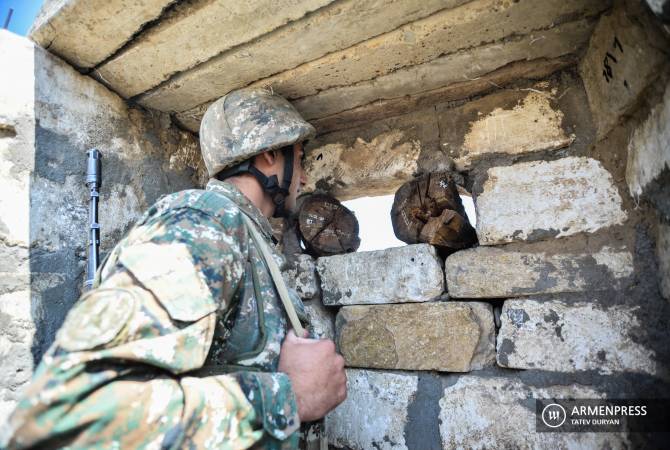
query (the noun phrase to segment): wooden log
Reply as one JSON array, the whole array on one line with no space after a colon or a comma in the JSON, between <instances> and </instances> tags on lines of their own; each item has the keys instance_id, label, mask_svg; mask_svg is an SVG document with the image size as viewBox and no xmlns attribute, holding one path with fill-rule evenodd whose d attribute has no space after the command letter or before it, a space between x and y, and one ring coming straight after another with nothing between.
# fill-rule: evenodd
<instances>
[{"instance_id":1,"label":"wooden log","mask_svg":"<svg viewBox=\"0 0 670 450\"><path fill-rule=\"evenodd\" d=\"M422 243L428 243L445 250L454 250L469 247L476 243L476 234L469 222L460 198L456 184L449 173L432 173L420 177L404 184L396 193L391 213L391 218L395 235L401 240L409 244Z\"/></svg>"},{"instance_id":2,"label":"wooden log","mask_svg":"<svg viewBox=\"0 0 670 450\"><path fill-rule=\"evenodd\" d=\"M298 214L298 230L308 252L314 256L328 256L356 251L360 244L358 221L352 211L345 207L335 198L321 194L314 194L303 201Z\"/></svg>"}]
</instances>

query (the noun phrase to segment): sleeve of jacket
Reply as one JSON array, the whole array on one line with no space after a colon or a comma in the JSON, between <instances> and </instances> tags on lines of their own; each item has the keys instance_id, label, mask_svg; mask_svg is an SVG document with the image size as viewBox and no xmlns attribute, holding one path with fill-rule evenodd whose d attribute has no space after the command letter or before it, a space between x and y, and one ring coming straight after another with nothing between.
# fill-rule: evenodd
<instances>
[{"instance_id":1,"label":"sleeve of jacket","mask_svg":"<svg viewBox=\"0 0 670 450\"><path fill-rule=\"evenodd\" d=\"M103 270L99 287L84 295L70 311L51 348L38 367L31 384L10 419L5 438L0 437L0 447L15 448L108 448L247 448L262 438L264 431L279 440L292 435L299 429L296 400L287 375L280 373L256 373L246 372L202 377L190 376L193 371L202 367L211 346L217 315L228 308L244 272L242 222L236 223L234 216L214 218L195 209L184 208L167 211L136 226L114 250Z\"/></svg>"}]
</instances>

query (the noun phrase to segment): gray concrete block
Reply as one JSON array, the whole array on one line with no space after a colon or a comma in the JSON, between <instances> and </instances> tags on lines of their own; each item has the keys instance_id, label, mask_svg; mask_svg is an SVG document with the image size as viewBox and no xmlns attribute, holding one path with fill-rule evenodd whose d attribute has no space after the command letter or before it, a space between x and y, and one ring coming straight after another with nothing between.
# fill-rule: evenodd
<instances>
[{"instance_id":1,"label":"gray concrete block","mask_svg":"<svg viewBox=\"0 0 670 450\"><path fill-rule=\"evenodd\" d=\"M542 294L604 290L623 286L630 281L633 271L633 255L628 251L605 247L594 253L566 253L544 252L542 244L528 244L527 251L516 249L481 247L459 251L447 257L445 264L446 281L450 298L503 298Z\"/></svg>"},{"instance_id":2,"label":"gray concrete block","mask_svg":"<svg viewBox=\"0 0 670 450\"><path fill-rule=\"evenodd\" d=\"M497 336L497 361L502 367L525 369L538 369L563 372L587 371L591 370L606 373L618 372L643 373L663 376L665 370L660 362L656 360L654 352L631 338L642 325L635 315L635 307L617 305L605 308L594 302L569 302L556 299L543 301L532 299L508 300L504 303L501 319L502 325Z\"/></svg>"},{"instance_id":3,"label":"gray concrete block","mask_svg":"<svg viewBox=\"0 0 670 450\"><path fill-rule=\"evenodd\" d=\"M487 177L479 194L475 198L477 217L476 231L481 245L494 245L516 241L534 241L571 235L582 232L593 232L606 227L622 224L628 216L622 208L622 200L610 174L598 160L582 157L569 157L554 161L521 163L510 166L490 168L487 172Z\"/></svg>"},{"instance_id":4,"label":"gray concrete block","mask_svg":"<svg viewBox=\"0 0 670 450\"><path fill-rule=\"evenodd\" d=\"M372 368L414 370L432 370L454 372L466 372L494 364L494 351L495 329L492 308L489 304L473 302L430 302L425 303L393 305L347 306L340 309L336 321L336 329L338 349L345 359L347 366Z\"/></svg>"},{"instance_id":5,"label":"gray concrete block","mask_svg":"<svg viewBox=\"0 0 670 450\"><path fill-rule=\"evenodd\" d=\"M442 269L442 263L438 257L435 248L426 244L417 244L376 251L351 253L317 259L317 269L321 284L324 305L342 305L423 302L433 300L444 292L444 277Z\"/></svg>"}]
</instances>

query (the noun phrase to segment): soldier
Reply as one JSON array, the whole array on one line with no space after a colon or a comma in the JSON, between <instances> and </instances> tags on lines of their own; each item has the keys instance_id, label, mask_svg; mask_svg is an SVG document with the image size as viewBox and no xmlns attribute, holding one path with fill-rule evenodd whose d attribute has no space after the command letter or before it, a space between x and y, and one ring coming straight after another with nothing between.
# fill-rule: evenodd
<instances>
[{"instance_id":1,"label":"soldier","mask_svg":"<svg viewBox=\"0 0 670 450\"><path fill-rule=\"evenodd\" d=\"M346 381L343 358L335 352L333 341L309 339L288 331L287 317L270 270L275 263L262 257L272 234L267 218L292 209L305 179L302 169L303 142L315 131L286 100L263 89L246 89L230 93L210 106L202 121L200 133L203 156L211 178L205 190L188 190L165 196L150 208L111 252L97 274L94 289L82 296L68 315L53 344L35 371L33 381L10 418L0 448L161 448L297 448L300 423L320 418L346 398ZM287 309L305 319L302 303L292 291Z\"/></svg>"}]
</instances>

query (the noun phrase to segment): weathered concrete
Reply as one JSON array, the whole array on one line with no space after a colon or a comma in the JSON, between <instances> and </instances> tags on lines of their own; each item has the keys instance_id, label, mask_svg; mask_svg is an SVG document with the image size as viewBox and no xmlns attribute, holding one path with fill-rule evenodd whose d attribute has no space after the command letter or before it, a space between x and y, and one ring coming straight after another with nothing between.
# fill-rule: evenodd
<instances>
[{"instance_id":1,"label":"weathered concrete","mask_svg":"<svg viewBox=\"0 0 670 450\"><path fill-rule=\"evenodd\" d=\"M308 119L319 125L320 119L331 120L333 116L342 114L338 121L347 123L349 115L369 117L371 109L388 116L393 114L384 111L389 103L404 112L413 109L405 104L419 101L434 104L430 99L436 92L441 100L459 99L496 87L487 82L505 81L515 77L518 70L524 73L531 71L547 71L541 67L527 68L522 66L491 75L492 79L486 79L487 75L513 63L540 58L553 59L573 54L588 40L592 27L590 21L584 20L558 26L549 30L535 32L529 35L509 38L499 43L485 45L462 51L418 65L403 68L373 79L346 86L332 88L315 95L298 99L294 102L299 111ZM181 122L191 130L196 130L203 114L210 102L209 101L182 112L178 116ZM171 105L153 104L158 109L165 109Z\"/></svg>"},{"instance_id":2,"label":"weathered concrete","mask_svg":"<svg viewBox=\"0 0 670 450\"><path fill-rule=\"evenodd\" d=\"M364 81L351 85L329 89L312 96L296 99L295 104L298 110L308 119L321 118L376 101L401 97L443 87L453 83L482 76L514 61L543 57L552 58L575 52L585 43L592 29L592 24L586 20L568 23L546 30L534 32L528 35L510 38L500 43L488 44L441 57L426 63L401 69L368 81Z\"/></svg>"},{"instance_id":3,"label":"weathered concrete","mask_svg":"<svg viewBox=\"0 0 670 450\"><path fill-rule=\"evenodd\" d=\"M321 284L324 305L342 305L423 302L434 299L444 292L444 279L441 262L437 256L435 248L426 244L418 244L384 250L365 252L359 252L320 258L316 262Z\"/></svg>"},{"instance_id":4,"label":"weathered concrete","mask_svg":"<svg viewBox=\"0 0 670 450\"><path fill-rule=\"evenodd\" d=\"M347 399L333 411L326 416L325 422L329 445L359 450L376 449L407 449L404 432L408 417L408 408L417 390L418 377L415 375L363 370L347 369L348 389Z\"/></svg>"},{"instance_id":5,"label":"weathered concrete","mask_svg":"<svg viewBox=\"0 0 670 450\"><path fill-rule=\"evenodd\" d=\"M616 125L620 118L630 112L636 106L640 94L659 74L661 66L668 61L663 49L669 45L667 40L640 1L619 1L612 12L603 16L595 29L590 41L588 50L580 65L580 71L588 94L589 104L595 120L599 139L603 137Z\"/></svg>"},{"instance_id":6,"label":"weathered concrete","mask_svg":"<svg viewBox=\"0 0 670 450\"><path fill-rule=\"evenodd\" d=\"M141 97L139 101L142 105L164 111L177 111L182 112L219 97L232 90L249 84L261 78L275 74L360 42L426 16L443 8L452 8L467 0L424 0L419 8L414 0L400 0L391 4L377 0L346 0L334 3L306 17L251 42L239 46L230 52L226 52L191 70L178 75Z\"/></svg>"},{"instance_id":7,"label":"weathered concrete","mask_svg":"<svg viewBox=\"0 0 670 450\"><path fill-rule=\"evenodd\" d=\"M459 251L447 257L445 264L446 281L450 298L502 298L541 294L604 290L623 287L630 282L633 271L633 255L628 251L605 247L594 253L566 253L552 254L543 251L543 243L528 245L527 251L509 250L502 248L481 247Z\"/></svg>"},{"instance_id":8,"label":"weathered concrete","mask_svg":"<svg viewBox=\"0 0 670 450\"><path fill-rule=\"evenodd\" d=\"M328 339L335 340L335 311L334 311L323 306L320 299L313 299L304 302L305 310L310 321L310 329L318 339Z\"/></svg>"},{"instance_id":9,"label":"weathered concrete","mask_svg":"<svg viewBox=\"0 0 670 450\"><path fill-rule=\"evenodd\" d=\"M454 83L448 86L394 99L381 100L333 115L319 119L310 120L320 134L357 127L368 122L411 113L417 110L443 102L462 102L472 96L485 93L505 86L512 82L527 79L531 80L543 79L558 70L574 65L577 59L575 55L567 55L562 57L550 59L541 58L529 61L520 61L512 63L478 78ZM209 103L208 103L174 116L183 127L192 131L198 132L201 119Z\"/></svg>"},{"instance_id":10,"label":"weathered concrete","mask_svg":"<svg viewBox=\"0 0 670 450\"><path fill-rule=\"evenodd\" d=\"M665 218L670 221L670 185L668 181L670 177L670 81L665 85L665 91L657 105L652 108L648 116L633 132L628 145L628 157L626 169L626 179L631 195L635 198L643 197L650 200Z\"/></svg>"},{"instance_id":11,"label":"weathered concrete","mask_svg":"<svg viewBox=\"0 0 670 450\"><path fill-rule=\"evenodd\" d=\"M605 308L595 302L569 302L558 299L542 301L534 299L508 300L504 303L501 317L502 323L497 339L497 362L503 367L527 369L533 368L553 371L568 372L593 370L602 373L611 373L617 371L647 373L652 375L667 376L661 364L656 360L654 352L631 338L641 325L634 314L636 307L617 305Z\"/></svg>"},{"instance_id":12,"label":"weathered concrete","mask_svg":"<svg viewBox=\"0 0 670 450\"><path fill-rule=\"evenodd\" d=\"M465 374L436 375L427 373L395 372L355 369L347 369L348 385L348 398L325 418L329 444L336 447L359 450L378 449L393 450L470 448L480 450L494 448L536 449L541 448L599 448L622 449L635 447L637 435L624 433L536 433L535 428L535 398L621 398L622 392L604 393L603 386L617 382L601 376L594 380L577 378L576 385L568 385L557 375L531 371L506 371L493 369ZM638 398L630 388L626 387L625 395ZM650 445L642 438L638 446Z\"/></svg>"},{"instance_id":13,"label":"weathered concrete","mask_svg":"<svg viewBox=\"0 0 670 450\"><path fill-rule=\"evenodd\" d=\"M288 287L295 289L299 296L303 299L312 299L320 293L320 287L316 275L316 267L314 259L310 256L306 254L302 254L289 259L287 266L282 273Z\"/></svg>"},{"instance_id":14,"label":"weathered concrete","mask_svg":"<svg viewBox=\"0 0 670 450\"><path fill-rule=\"evenodd\" d=\"M361 306L346 306L339 310L336 321L336 331L338 348L349 367L414 370L432 370L454 372L465 372L481 369L495 362L495 329L492 308L490 304L473 302L432 302L415 304Z\"/></svg>"},{"instance_id":15,"label":"weathered concrete","mask_svg":"<svg viewBox=\"0 0 670 450\"><path fill-rule=\"evenodd\" d=\"M48 347L70 306L80 294L85 263L88 223L88 191L84 182L87 148L98 147L103 154L100 218L103 254L113 246L144 209L165 193L193 186L203 174L197 141L192 134L175 129L166 115L153 116L129 108L122 99L26 39L0 30L0 59L12 62L12 70L0 71L0 185L3 195L0 199L0 279L0 356L3 362L0 378L0 414L9 412L17 397L20 387L31 375L33 365Z\"/></svg>"},{"instance_id":16,"label":"weathered concrete","mask_svg":"<svg viewBox=\"0 0 670 450\"><path fill-rule=\"evenodd\" d=\"M257 81L254 85L269 86L291 99L314 95L321 91L379 77L403 67L424 63L439 57L502 39L508 36L529 34L534 30L544 29L562 23L567 17L571 20L599 13L609 5L609 0L586 1L582 0L553 0L544 2L541 9L531 2L501 2L497 0L475 0L456 8L443 10L421 20L416 21L343 50L331 53L323 57L270 77ZM499 26L501 20L505 21L505 27Z\"/></svg>"},{"instance_id":17,"label":"weathered concrete","mask_svg":"<svg viewBox=\"0 0 670 450\"><path fill-rule=\"evenodd\" d=\"M661 223L659 224L657 242L657 257L659 276L659 282L661 294L668 300L670 300L670 225Z\"/></svg>"},{"instance_id":18,"label":"weathered concrete","mask_svg":"<svg viewBox=\"0 0 670 450\"><path fill-rule=\"evenodd\" d=\"M434 108L428 108L403 116L386 119L349 130L321 136L311 142L306 150L305 169L309 182L303 189L307 192L318 190L327 192L341 200L345 200L362 196L369 196L393 194L403 184L411 179L418 171L420 154L439 153L439 132ZM450 168L448 160L443 158L443 170ZM432 170L440 170L439 164Z\"/></svg>"},{"instance_id":19,"label":"weathered concrete","mask_svg":"<svg viewBox=\"0 0 670 450\"><path fill-rule=\"evenodd\" d=\"M623 223L628 215L622 210L622 201L611 176L597 160L583 157L571 157L549 162L531 162L489 169L481 193L475 197L477 216L477 234L481 245L493 245L515 241L533 241L565 236L583 232L593 232L602 228Z\"/></svg>"},{"instance_id":20,"label":"weathered concrete","mask_svg":"<svg viewBox=\"0 0 670 450\"><path fill-rule=\"evenodd\" d=\"M471 376L462 376L457 379L454 384L446 386L440 401L439 427L442 440L442 448L466 448L475 449L504 448L527 449L548 448L557 449L596 448L621 449L632 448L626 433L536 433L535 399L562 398L607 398L592 387L576 385L572 386L559 385L543 387L526 384L515 378L496 377L484 379Z\"/></svg>"},{"instance_id":21,"label":"weathered concrete","mask_svg":"<svg viewBox=\"0 0 670 450\"><path fill-rule=\"evenodd\" d=\"M290 22L300 19L335 0L258 0L240 2L198 1L186 2L176 7L155 26L137 37L129 46L97 69L95 75L110 85L121 95L127 98L140 94L154 87L172 75L191 68L225 51L270 32ZM239 74L237 69L231 71Z\"/></svg>"},{"instance_id":22,"label":"weathered concrete","mask_svg":"<svg viewBox=\"0 0 670 450\"><path fill-rule=\"evenodd\" d=\"M438 107L439 127L445 132L441 134L442 150L453 159L457 170L468 170L479 160L495 155L503 154L512 156L535 152L556 150L570 145L576 137L564 128L564 114L555 103L558 92L558 86L551 86L546 82L523 91L506 90L469 102L458 108Z\"/></svg>"},{"instance_id":23,"label":"weathered concrete","mask_svg":"<svg viewBox=\"0 0 670 450\"><path fill-rule=\"evenodd\" d=\"M79 68L91 68L112 54L129 40L147 23L159 17L164 9L174 2L174 0L148 0L139 2L134 0L111 0L100 2L93 2L89 0L46 0L29 33L30 39Z\"/></svg>"}]
</instances>

